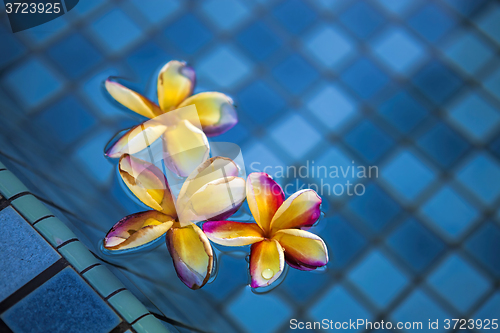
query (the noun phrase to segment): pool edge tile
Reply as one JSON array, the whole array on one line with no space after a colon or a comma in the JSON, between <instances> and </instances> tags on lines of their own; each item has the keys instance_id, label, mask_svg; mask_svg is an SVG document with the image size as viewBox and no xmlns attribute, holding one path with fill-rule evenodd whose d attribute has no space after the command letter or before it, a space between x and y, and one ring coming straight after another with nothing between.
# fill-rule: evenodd
<instances>
[{"instance_id":1,"label":"pool edge tile","mask_svg":"<svg viewBox=\"0 0 500 333\"><path fill-rule=\"evenodd\" d=\"M47 207L43 204L34 196L34 195L30 194L17 198L11 202L12 206L31 224L40 219L44 217L53 215Z\"/></svg>"},{"instance_id":2,"label":"pool edge tile","mask_svg":"<svg viewBox=\"0 0 500 333\"><path fill-rule=\"evenodd\" d=\"M140 317L146 314L149 314L149 312L146 308L131 292L127 290L123 290L109 298L108 301L123 317L129 324L133 322Z\"/></svg>"},{"instance_id":3,"label":"pool edge tile","mask_svg":"<svg viewBox=\"0 0 500 333\"><path fill-rule=\"evenodd\" d=\"M165 333L170 333L170 331L162 324L160 322L154 315L149 315L140 319L135 323L131 326L139 333L150 333L154 332Z\"/></svg>"},{"instance_id":4,"label":"pool edge tile","mask_svg":"<svg viewBox=\"0 0 500 333\"><path fill-rule=\"evenodd\" d=\"M5 169L5 170L0 171L0 192L5 199L9 199L16 195L20 193L29 191L21 181L9 170Z\"/></svg>"}]
</instances>

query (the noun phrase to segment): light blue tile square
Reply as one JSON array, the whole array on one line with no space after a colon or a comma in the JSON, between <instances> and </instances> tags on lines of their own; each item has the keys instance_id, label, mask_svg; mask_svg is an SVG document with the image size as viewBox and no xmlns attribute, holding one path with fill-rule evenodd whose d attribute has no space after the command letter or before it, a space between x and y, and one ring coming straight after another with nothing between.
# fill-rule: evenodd
<instances>
[{"instance_id":1,"label":"light blue tile square","mask_svg":"<svg viewBox=\"0 0 500 333\"><path fill-rule=\"evenodd\" d=\"M317 60L322 64L327 67L335 69L339 68L342 64L354 54L354 42L345 34L339 29L330 25L322 25L304 37L304 43L308 52Z\"/></svg>"},{"instance_id":2,"label":"light blue tile square","mask_svg":"<svg viewBox=\"0 0 500 333\"><path fill-rule=\"evenodd\" d=\"M218 28L222 30L229 30L234 29L245 22L251 14L251 10L247 6L247 2L239 0L210 0L202 2L201 8L210 21Z\"/></svg>"},{"instance_id":3,"label":"light blue tile square","mask_svg":"<svg viewBox=\"0 0 500 333\"><path fill-rule=\"evenodd\" d=\"M493 39L500 45L500 7L497 2L496 4L492 6L489 9L484 11L484 15L481 16L477 23L479 26L479 28Z\"/></svg>"},{"instance_id":4,"label":"light blue tile square","mask_svg":"<svg viewBox=\"0 0 500 333\"><path fill-rule=\"evenodd\" d=\"M478 210L470 203L458 194L454 189L449 186L444 186L431 198L425 203L421 209L422 213L433 223L442 234L452 239L458 239L470 228L474 221L478 218L479 214Z\"/></svg>"},{"instance_id":5,"label":"light blue tile square","mask_svg":"<svg viewBox=\"0 0 500 333\"><path fill-rule=\"evenodd\" d=\"M394 190L397 192L399 198L408 201L414 201L436 178L435 172L424 162L419 159L411 152L407 150L403 150L396 155L390 162L381 169L381 174L386 183Z\"/></svg>"},{"instance_id":6,"label":"light blue tile square","mask_svg":"<svg viewBox=\"0 0 500 333\"><path fill-rule=\"evenodd\" d=\"M348 277L373 303L381 309L383 309L390 305L393 300L401 293L408 284L408 277L400 270L382 253L378 250L374 250L367 255L360 263L349 272Z\"/></svg>"},{"instance_id":7,"label":"light blue tile square","mask_svg":"<svg viewBox=\"0 0 500 333\"><path fill-rule=\"evenodd\" d=\"M334 199L338 199L343 196L347 196L347 182L349 181L351 185L359 181L356 177L357 165L353 159L337 146L333 146L333 147L325 151L319 158L315 159L314 166L311 161L310 168L314 168L318 171L313 175L317 180L318 185L323 193L328 193L330 198ZM326 178L324 169L320 170L318 168L319 166L326 167L327 173ZM309 175L313 176L311 169ZM353 189L350 185L351 194ZM354 169L354 177L352 172Z\"/></svg>"},{"instance_id":8,"label":"light blue tile square","mask_svg":"<svg viewBox=\"0 0 500 333\"><path fill-rule=\"evenodd\" d=\"M445 47L444 52L449 60L468 74L471 75L475 73L482 68L485 64L491 60L494 55L494 52L486 41L482 40L480 36L474 32L466 31L461 34L454 39L449 46Z\"/></svg>"},{"instance_id":9,"label":"light blue tile square","mask_svg":"<svg viewBox=\"0 0 500 333\"><path fill-rule=\"evenodd\" d=\"M107 131L102 131L97 133L82 144L82 146L77 149L74 156L78 163L84 171L98 182L105 182L110 180L111 173L114 169L112 163L105 158L104 153L104 148L114 135L114 133Z\"/></svg>"},{"instance_id":10,"label":"light blue tile square","mask_svg":"<svg viewBox=\"0 0 500 333\"><path fill-rule=\"evenodd\" d=\"M109 67L97 73L96 73L86 81L82 83L80 88L89 103L94 105L100 114L106 117L113 117L117 115L122 115L126 114L118 104L106 91L104 85L105 80L111 76L117 76L120 72L115 68Z\"/></svg>"},{"instance_id":11,"label":"light blue tile square","mask_svg":"<svg viewBox=\"0 0 500 333\"><path fill-rule=\"evenodd\" d=\"M45 102L60 91L63 85L62 79L46 64L35 58L30 58L20 65L13 68L3 76L2 83L8 90L12 92L22 105L29 109Z\"/></svg>"},{"instance_id":12,"label":"light blue tile square","mask_svg":"<svg viewBox=\"0 0 500 333\"><path fill-rule=\"evenodd\" d=\"M446 259L427 279L432 288L458 310L465 315L491 288L491 282L487 277L480 273L468 263L458 255L453 254Z\"/></svg>"},{"instance_id":13,"label":"light blue tile square","mask_svg":"<svg viewBox=\"0 0 500 333\"><path fill-rule=\"evenodd\" d=\"M283 168L285 167L285 163L278 158L265 144L259 141L256 141L242 147L242 151L245 162L246 172L248 174L252 172L265 172L272 176L277 173Z\"/></svg>"},{"instance_id":14,"label":"light blue tile square","mask_svg":"<svg viewBox=\"0 0 500 333\"><path fill-rule=\"evenodd\" d=\"M456 174L457 179L483 203L487 205L493 204L500 196L500 164L488 154L484 153L479 153L469 160Z\"/></svg>"},{"instance_id":15,"label":"light blue tile square","mask_svg":"<svg viewBox=\"0 0 500 333\"><path fill-rule=\"evenodd\" d=\"M473 139L479 141L485 141L494 134L500 125L500 112L493 107L478 93L470 93L455 104L448 110L448 114L451 121L453 123L466 134Z\"/></svg>"}]
</instances>

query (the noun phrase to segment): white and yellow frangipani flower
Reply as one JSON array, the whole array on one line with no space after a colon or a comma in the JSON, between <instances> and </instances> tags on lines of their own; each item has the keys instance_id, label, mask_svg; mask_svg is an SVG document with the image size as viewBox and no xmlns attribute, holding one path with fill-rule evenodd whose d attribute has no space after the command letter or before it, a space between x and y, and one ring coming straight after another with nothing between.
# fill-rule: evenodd
<instances>
[{"instance_id":1,"label":"white and yellow frangipani flower","mask_svg":"<svg viewBox=\"0 0 500 333\"><path fill-rule=\"evenodd\" d=\"M178 276L185 285L192 289L201 288L209 279L213 265L213 251L208 239L199 227L194 223L213 219L222 220L234 214L245 200L245 180L238 176L239 169L234 162L228 158L216 157L206 160L191 173L182 186L176 200L171 192L166 178L157 166L126 154L120 158L119 167L120 175L127 186L144 204L155 209L130 215L119 221L107 234L104 240L104 247L109 250L123 250L135 248L153 241L166 233L166 242Z\"/></svg>"}]
</instances>

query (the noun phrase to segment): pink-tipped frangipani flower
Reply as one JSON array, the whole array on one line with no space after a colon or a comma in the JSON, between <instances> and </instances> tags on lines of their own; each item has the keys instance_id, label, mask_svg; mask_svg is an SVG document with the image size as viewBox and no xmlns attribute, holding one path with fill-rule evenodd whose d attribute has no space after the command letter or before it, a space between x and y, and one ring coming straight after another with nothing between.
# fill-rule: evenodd
<instances>
[{"instance_id":1,"label":"pink-tipped frangipani flower","mask_svg":"<svg viewBox=\"0 0 500 333\"><path fill-rule=\"evenodd\" d=\"M150 243L166 233L166 243L172 258L177 275L184 284L192 289L201 288L209 279L213 265L213 252L209 241L200 228L194 223L214 219L218 220L227 218L237 210L245 199L245 180L238 176L239 169L232 160L222 157L215 157L207 160L191 173L182 186L177 199L172 195L165 176L155 165L126 154L120 158L119 171L123 181L135 196L154 210L136 213L125 217L115 224L105 237L103 243L105 248L112 251L131 249Z\"/></svg>"},{"instance_id":2,"label":"pink-tipped frangipani flower","mask_svg":"<svg viewBox=\"0 0 500 333\"><path fill-rule=\"evenodd\" d=\"M227 246L242 246L251 244L250 265L251 287L255 288L267 286L276 281L283 271L286 262L293 268L308 271L326 265L328 261L327 247L321 238L312 233L301 229L311 227L321 215L320 206L322 201L315 191L307 189L296 192L286 200L281 187L266 173L251 173L248 177L246 185L246 192L248 204L256 223L250 223L230 221L211 221L203 224L203 230L210 240L215 243Z\"/></svg>"},{"instance_id":3,"label":"pink-tipped frangipani flower","mask_svg":"<svg viewBox=\"0 0 500 333\"><path fill-rule=\"evenodd\" d=\"M219 92L203 92L192 96L196 79L195 70L182 62L173 60L167 63L159 72L157 83L158 104L144 96L122 85L112 78L106 79L105 86L107 91L118 102L129 109L145 117L150 119L132 128L126 132L106 150L105 154L112 158L119 158L124 154L134 154L144 149L163 136L164 142L164 149L167 155L177 156L172 171L183 177L188 176L191 172L190 161L205 161L209 145L206 136L214 136L224 133L238 123L236 111L231 98ZM184 108L192 105L196 107L197 115L188 119L180 119L178 123L166 124L161 116L171 111ZM206 149L197 149L188 154L179 154L194 146L199 147L206 147ZM192 143L186 146L186 142Z\"/></svg>"}]
</instances>

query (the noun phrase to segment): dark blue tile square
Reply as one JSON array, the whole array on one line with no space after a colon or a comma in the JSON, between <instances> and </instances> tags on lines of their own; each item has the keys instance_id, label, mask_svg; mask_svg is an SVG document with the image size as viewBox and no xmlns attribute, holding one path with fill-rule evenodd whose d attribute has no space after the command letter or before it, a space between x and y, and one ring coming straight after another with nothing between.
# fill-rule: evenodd
<instances>
[{"instance_id":1,"label":"dark blue tile square","mask_svg":"<svg viewBox=\"0 0 500 333\"><path fill-rule=\"evenodd\" d=\"M340 15L340 21L359 38L364 39L370 36L378 28L384 23L385 19L381 12L367 2L361 2L361 1L354 4Z\"/></svg>"},{"instance_id":2,"label":"dark blue tile square","mask_svg":"<svg viewBox=\"0 0 500 333\"><path fill-rule=\"evenodd\" d=\"M389 82L389 77L371 61L365 58L361 58L343 72L341 76L342 80L354 90L358 95L364 99L369 99L382 90Z\"/></svg>"},{"instance_id":3,"label":"dark blue tile square","mask_svg":"<svg viewBox=\"0 0 500 333\"><path fill-rule=\"evenodd\" d=\"M408 265L418 272L422 272L442 253L445 248L444 242L437 236L416 220L412 218L406 221L395 230L387 239L387 244L391 247L395 254L405 261Z\"/></svg>"},{"instance_id":4,"label":"dark blue tile square","mask_svg":"<svg viewBox=\"0 0 500 333\"><path fill-rule=\"evenodd\" d=\"M466 240L466 248L476 259L484 265L494 274L498 277L500 277L500 227L492 222L487 222L471 236Z\"/></svg>"},{"instance_id":5,"label":"dark blue tile square","mask_svg":"<svg viewBox=\"0 0 500 333\"><path fill-rule=\"evenodd\" d=\"M366 120L360 123L349 132L344 138L345 142L364 158L367 162L372 163L376 161L394 145L394 141L389 135L370 121Z\"/></svg>"},{"instance_id":6,"label":"dark blue tile square","mask_svg":"<svg viewBox=\"0 0 500 333\"><path fill-rule=\"evenodd\" d=\"M310 272L306 272L294 269L290 269L282 286L286 290L287 294L300 304L307 302L313 298L320 290L324 290L328 288L332 278L327 274L323 274L316 272L312 274Z\"/></svg>"},{"instance_id":7,"label":"dark blue tile square","mask_svg":"<svg viewBox=\"0 0 500 333\"><path fill-rule=\"evenodd\" d=\"M400 91L380 105L378 111L386 120L400 131L406 134L410 132L428 116L429 112L424 106L406 91Z\"/></svg>"},{"instance_id":8,"label":"dark blue tile square","mask_svg":"<svg viewBox=\"0 0 500 333\"><path fill-rule=\"evenodd\" d=\"M421 8L413 15L408 20L409 25L430 42L436 42L453 28L456 24L454 17L447 12L444 8L433 2L429 2Z\"/></svg>"},{"instance_id":9,"label":"dark blue tile square","mask_svg":"<svg viewBox=\"0 0 500 333\"><path fill-rule=\"evenodd\" d=\"M213 37L213 35L209 28L202 23L197 17L190 13L182 16L166 28L164 32L166 36L174 45L176 47L188 54L193 54L208 43Z\"/></svg>"},{"instance_id":10,"label":"dark blue tile square","mask_svg":"<svg viewBox=\"0 0 500 333\"><path fill-rule=\"evenodd\" d=\"M280 39L267 24L261 21L257 21L252 24L241 32L236 38L242 48L248 51L249 54L257 60L261 61L265 59L277 50L282 44Z\"/></svg>"},{"instance_id":11,"label":"dark blue tile square","mask_svg":"<svg viewBox=\"0 0 500 333\"><path fill-rule=\"evenodd\" d=\"M48 54L56 66L58 66L71 80L79 77L86 73L99 63L103 59L100 53L81 33L74 33L49 48Z\"/></svg>"},{"instance_id":12,"label":"dark blue tile square","mask_svg":"<svg viewBox=\"0 0 500 333\"><path fill-rule=\"evenodd\" d=\"M313 67L297 54L291 55L278 65L272 70L273 75L279 83L292 93L301 93L306 89L318 78L319 74Z\"/></svg>"},{"instance_id":13,"label":"dark blue tile square","mask_svg":"<svg viewBox=\"0 0 500 333\"><path fill-rule=\"evenodd\" d=\"M2 52L0 52L0 68L4 67L14 60L20 56L25 52L25 48L21 42L15 37L16 36L2 27L4 26L0 26L0 41L2 45Z\"/></svg>"},{"instance_id":14,"label":"dark blue tile square","mask_svg":"<svg viewBox=\"0 0 500 333\"><path fill-rule=\"evenodd\" d=\"M284 99L272 88L266 83L263 81L259 80L253 82L249 85L241 90L237 96L238 106L248 116L254 121L258 123L265 123L272 117L281 111L285 107L286 103Z\"/></svg>"},{"instance_id":15,"label":"dark blue tile square","mask_svg":"<svg viewBox=\"0 0 500 333\"><path fill-rule=\"evenodd\" d=\"M56 143L63 147L73 142L95 124L96 124L96 120L87 110L77 98L73 95L68 95L46 109L36 116L35 123L38 125L52 137Z\"/></svg>"},{"instance_id":16,"label":"dark blue tile square","mask_svg":"<svg viewBox=\"0 0 500 333\"><path fill-rule=\"evenodd\" d=\"M373 183L368 183L365 187L365 192L362 196L357 196L350 200L347 207L366 224L371 229L376 232L382 231L386 225L387 225L400 213L401 209L398 203L391 198L388 194L377 185Z\"/></svg>"},{"instance_id":17,"label":"dark blue tile square","mask_svg":"<svg viewBox=\"0 0 500 333\"><path fill-rule=\"evenodd\" d=\"M71 268L66 268L6 311L0 316L14 332L104 332L108 332L120 323L119 317L113 311L87 283Z\"/></svg>"},{"instance_id":18,"label":"dark blue tile square","mask_svg":"<svg viewBox=\"0 0 500 333\"><path fill-rule=\"evenodd\" d=\"M274 8L273 13L279 22L290 32L294 34L298 34L314 22L316 18L316 14L304 1L296 0L287 0Z\"/></svg>"},{"instance_id":19,"label":"dark blue tile square","mask_svg":"<svg viewBox=\"0 0 500 333\"><path fill-rule=\"evenodd\" d=\"M418 140L418 145L439 165L444 168L449 168L456 162L459 157L461 157L470 146L466 140L459 134L444 123L440 122L421 136Z\"/></svg>"},{"instance_id":20,"label":"dark blue tile square","mask_svg":"<svg viewBox=\"0 0 500 333\"><path fill-rule=\"evenodd\" d=\"M413 80L414 84L430 99L436 103L442 103L451 97L462 85L462 80L456 73L439 61L432 61L416 74Z\"/></svg>"}]
</instances>

